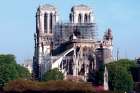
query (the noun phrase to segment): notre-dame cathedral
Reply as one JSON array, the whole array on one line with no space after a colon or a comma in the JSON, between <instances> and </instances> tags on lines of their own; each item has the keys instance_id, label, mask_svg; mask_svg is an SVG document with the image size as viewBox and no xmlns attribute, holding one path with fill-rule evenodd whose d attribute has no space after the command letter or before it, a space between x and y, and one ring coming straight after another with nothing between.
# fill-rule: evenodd
<instances>
[{"instance_id":1,"label":"notre-dame cathedral","mask_svg":"<svg viewBox=\"0 0 140 93\"><path fill-rule=\"evenodd\" d=\"M86 81L90 80L89 76L95 71L99 71L97 70L104 64L106 64L112 61L112 46L113 48L112 42L113 38L111 29L109 27L105 33L102 40L98 40L96 34L97 36L97 31L95 18L94 11L89 7L85 5L77 5L72 7L69 14L69 22L64 23L59 21L58 10L54 6L47 4L45 5L39 6L36 13L36 33L34 34L35 46L33 61L33 74L36 80L37 79L41 79L44 73L49 70L54 68L58 68L64 75L66 80L67 79L79 79L85 81Z\"/></svg>"}]
</instances>

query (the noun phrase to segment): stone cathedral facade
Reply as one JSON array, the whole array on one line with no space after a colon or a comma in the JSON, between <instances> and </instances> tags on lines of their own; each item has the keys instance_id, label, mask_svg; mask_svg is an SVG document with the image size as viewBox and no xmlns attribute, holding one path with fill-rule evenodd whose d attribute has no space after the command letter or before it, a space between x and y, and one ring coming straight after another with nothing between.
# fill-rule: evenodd
<instances>
[{"instance_id":1,"label":"stone cathedral facade","mask_svg":"<svg viewBox=\"0 0 140 93\"><path fill-rule=\"evenodd\" d=\"M94 11L89 7L85 5L77 5L72 7L70 12L69 15L69 22L65 23L61 22L59 22L58 10L53 6L48 4L40 6L37 10L36 15L36 32L34 35L35 44L35 48L33 60L33 74L35 79L41 79L44 73L49 70L54 68L58 68L64 75L66 80L67 79L74 79L79 80L90 81L90 80L89 76L93 74L96 71L104 64L106 64L112 61L112 42L113 38L111 29L107 29L107 30L104 35L102 40L97 40L96 34L97 34L95 18Z\"/></svg>"}]
</instances>

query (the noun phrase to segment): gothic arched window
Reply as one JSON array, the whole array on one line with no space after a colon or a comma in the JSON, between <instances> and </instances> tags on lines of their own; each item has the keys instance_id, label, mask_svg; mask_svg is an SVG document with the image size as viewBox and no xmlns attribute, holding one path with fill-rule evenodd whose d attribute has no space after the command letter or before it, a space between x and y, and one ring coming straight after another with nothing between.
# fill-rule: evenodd
<instances>
[{"instance_id":1,"label":"gothic arched window","mask_svg":"<svg viewBox=\"0 0 140 93\"><path fill-rule=\"evenodd\" d=\"M72 22L72 14L69 15L70 22Z\"/></svg>"},{"instance_id":2,"label":"gothic arched window","mask_svg":"<svg viewBox=\"0 0 140 93\"><path fill-rule=\"evenodd\" d=\"M50 33L52 33L53 23L53 15L54 14L50 13Z\"/></svg>"},{"instance_id":3,"label":"gothic arched window","mask_svg":"<svg viewBox=\"0 0 140 93\"><path fill-rule=\"evenodd\" d=\"M78 22L81 23L82 21L82 15L80 13L78 16Z\"/></svg>"},{"instance_id":4,"label":"gothic arched window","mask_svg":"<svg viewBox=\"0 0 140 93\"><path fill-rule=\"evenodd\" d=\"M86 13L84 17L84 21L86 24L89 20L88 19L88 15Z\"/></svg>"},{"instance_id":5,"label":"gothic arched window","mask_svg":"<svg viewBox=\"0 0 140 93\"><path fill-rule=\"evenodd\" d=\"M44 32L47 32L47 27L48 15L46 12L44 15Z\"/></svg>"}]
</instances>

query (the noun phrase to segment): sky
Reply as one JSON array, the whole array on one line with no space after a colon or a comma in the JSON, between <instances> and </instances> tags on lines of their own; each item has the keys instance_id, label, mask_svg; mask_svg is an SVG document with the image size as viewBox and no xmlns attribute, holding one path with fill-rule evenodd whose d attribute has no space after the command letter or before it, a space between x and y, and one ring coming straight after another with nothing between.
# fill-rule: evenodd
<instances>
[{"instance_id":1,"label":"sky","mask_svg":"<svg viewBox=\"0 0 140 93\"><path fill-rule=\"evenodd\" d=\"M96 18L97 28L98 38L102 39L102 37L107 28L111 28L113 32L113 46L114 48L113 53L115 58L117 49L119 50L119 54L120 58L128 58L133 59L136 57L140 57L140 9L140 0L1 0L0 3L0 54L14 54L18 63L22 63L25 59L32 59L34 52L34 39L33 35L35 32L35 14L37 9L39 5L50 4L54 5L58 10L59 18L62 21L67 22L67 21L69 17L70 10L72 6L80 4L84 4L87 5L92 8Z\"/></svg>"}]
</instances>

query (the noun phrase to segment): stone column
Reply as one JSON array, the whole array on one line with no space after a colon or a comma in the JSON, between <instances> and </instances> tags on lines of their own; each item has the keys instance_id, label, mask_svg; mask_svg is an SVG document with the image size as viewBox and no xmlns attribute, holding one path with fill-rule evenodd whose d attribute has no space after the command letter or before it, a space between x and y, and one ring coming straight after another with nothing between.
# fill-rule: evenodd
<instances>
[{"instance_id":1,"label":"stone column","mask_svg":"<svg viewBox=\"0 0 140 93\"><path fill-rule=\"evenodd\" d=\"M78 23L78 17L79 15L75 13L74 16L74 23Z\"/></svg>"},{"instance_id":2,"label":"stone column","mask_svg":"<svg viewBox=\"0 0 140 93\"><path fill-rule=\"evenodd\" d=\"M84 23L85 19L84 20L85 14L83 12L81 15L81 23Z\"/></svg>"},{"instance_id":3,"label":"stone column","mask_svg":"<svg viewBox=\"0 0 140 93\"><path fill-rule=\"evenodd\" d=\"M58 18L58 14L56 12L55 17L55 23L57 23L59 19Z\"/></svg>"},{"instance_id":4,"label":"stone column","mask_svg":"<svg viewBox=\"0 0 140 93\"><path fill-rule=\"evenodd\" d=\"M38 19L39 17L39 32L43 33L43 29L42 25L43 25L42 17L45 17L41 15L43 14L40 13Z\"/></svg>"},{"instance_id":5,"label":"stone column","mask_svg":"<svg viewBox=\"0 0 140 93\"><path fill-rule=\"evenodd\" d=\"M90 13L87 17L88 19L88 23L90 23Z\"/></svg>"},{"instance_id":6,"label":"stone column","mask_svg":"<svg viewBox=\"0 0 140 93\"><path fill-rule=\"evenodd\" d=\"M95 18L93 14L91 12L90 17L90 22L95 23Z\"/></svg>"}]
</instances>

